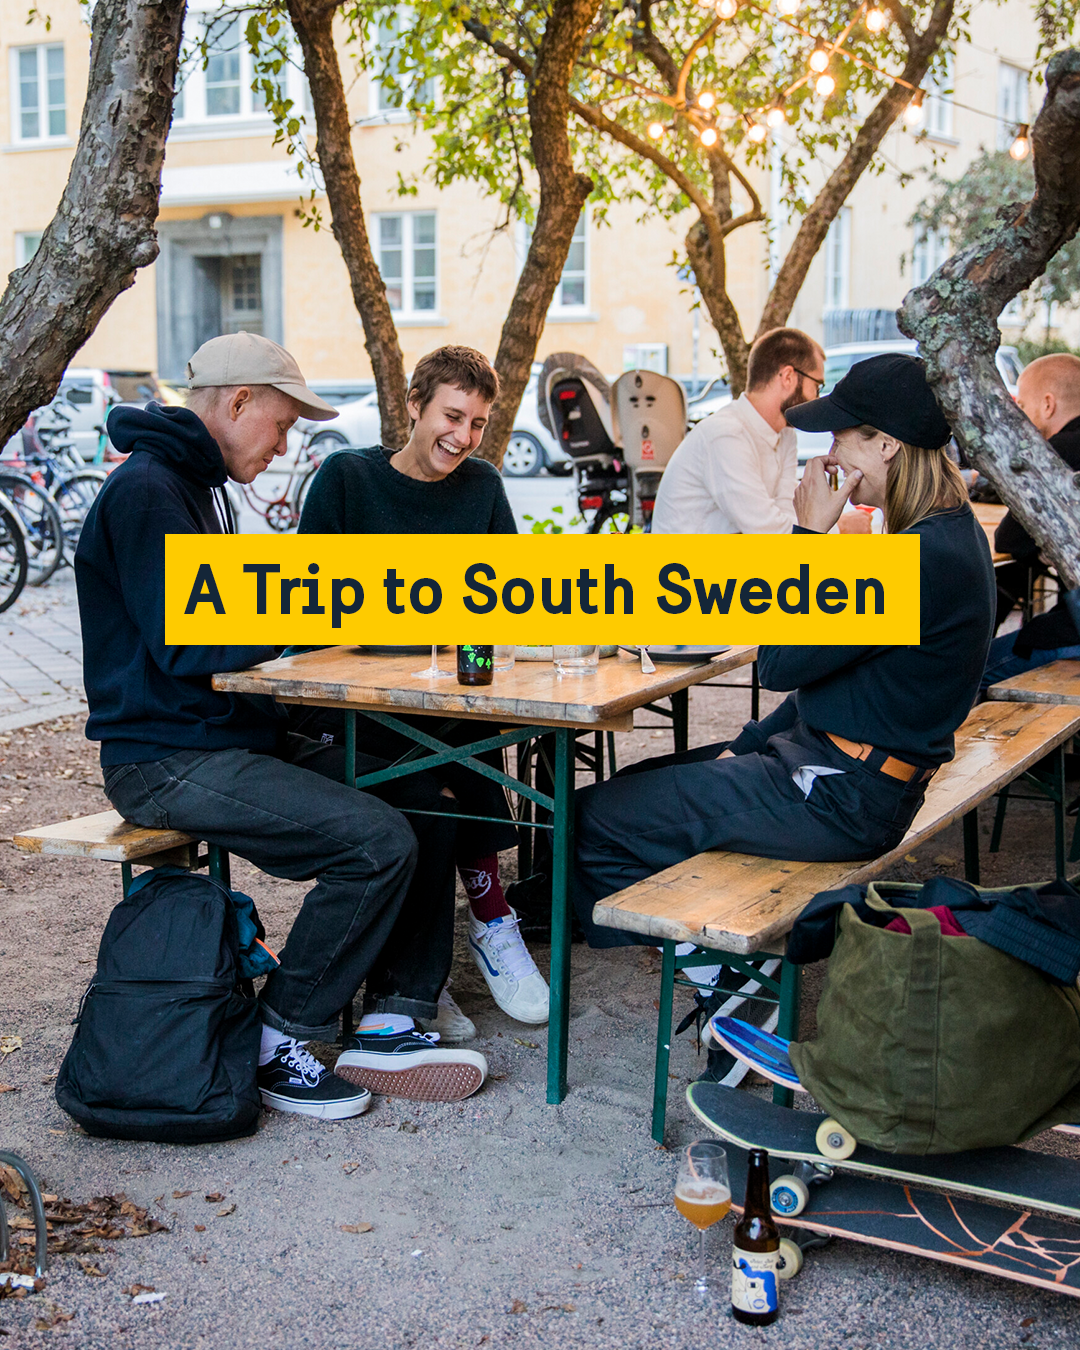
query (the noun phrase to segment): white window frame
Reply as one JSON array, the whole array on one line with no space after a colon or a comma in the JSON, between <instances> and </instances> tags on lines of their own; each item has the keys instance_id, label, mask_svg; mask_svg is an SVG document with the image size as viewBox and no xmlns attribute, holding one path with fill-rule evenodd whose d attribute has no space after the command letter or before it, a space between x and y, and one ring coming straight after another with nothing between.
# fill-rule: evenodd
<instances>
[{"instance_id":1,"label":"white window frame","mask_svg":"<svg viewBox=\"0 0 1080 1350\"><path fill-rule=\"evenodd\" d=\"M849 309L851 237L851 208L843 205L830 226L824 244L825 279L824 294L824 311Z\"/></svg>"},{"instance_id":2,"label":"white window frame","mask_svg":"<svg viewBox=\"0 0 1080 1350\"><path fill-rule=\"evenodd\" d=\"M954 141L954 104L953 100L954 62L952 53L946 53L944 66L929 75L926 80L927 95L925 131L930 138Z\"/></svg>"},{"instance_id":3,"label":"white window frame","mask_svg":"<svg viewBox=\"0 0 1080 1350\"><path fill-rule=\"evenodd\" d=\"M402 261L400 282L403 302L396 308L391 300L391 311L396 323L415 326L443 323L439 316L439 231L437 210L423 210L373 213L373 236L377 262L382 273L382 227L385 220L398 219L401 223L401 246ZM434 250L433 304L431 308L416 308L414 303L417 278L415 274L415 255L417 248L429 248ZM434 242L430 244L415 242L415 228L418 217L430 217L434 222Z\"/></svg>"},{"instance_id":4,"label":"white window frame","mask_svg":"<svg viewBox=\"0 0 1080 1350\"><path fill-rule=\"evenodd\" d=\"M1008 150L1013 143L1020 125L1029 122L1029 91L1030 71L1009 62L1001 61L998 68L997 107L998 122L997 145L998 150Z\"/></svg>"},{"instance_id":5,"label":"white window frame","mask_svg":"<svg viewBox=\"0 0 1080 1350\"><path fill-rule=\"evenodd\" d=\"M39 229L38 231L21 231L15 233L15 268L21 268L29 263L40 246L44 231Z\"/></svg>"},{"instance_id":6,"label":"white window frame","mask_svg":"<svg viewBox=\"0 0 1080 1350\"><path fill-rule=\"evenodd\" d=\"M925 282L952 253L952 245L948 235L943 229L927 231L916 232L912 255L912 285L917 286Z\"/></svg>"},{"instance_id":7,"label":"white window frame","mask_svg":"<svg viewBox=\"0 0 1080 1350\"><path fill-rule=\"evenodd\" d=\"M369 46L373 59L369 72L368 87L368 122L383 123L411 121L415 115L407 106L382 106L383 86L378 73L387 55L380 39L381 35L378 25L370 37ZM392 12L395 18L398 33L413 20L408 5L400 5ZM412 91L413 81L403 81L403 91L406 102ZM384 22L389 18L390 10L383 15ZM423 85L430 82L425 81L420 85L423 93Z\"/></svg>"},{"instance_id":8,"label":"white window frame","mask_svg":"<svg viewBox=\"0 0 1080 1350\"><path fill-rule=\"evenodd\" d=\"M12 143L20 145L70 144L67 129L68 116L66 104L66 67L64 43L48 42L13 46L9 50L9 71L11 95L11 121ZM36 134L25 135L23 129L23 111L21 99L21 55L29 52L35 53L36 65L36 83L38 95ZM64 96L61 105L49 102L47 56L49 51L59 51L65 68L63 72ZM61 111L64 119L64 130L56 133L49 132L49 115L55 111Z\"/></svg>"},{"instance_id":9,"label":"white window frame","mask_svg":"<svg viewBox=\"0 0 1080 1350\"><path fill-rule=\"evenodd\" d=\"M591 214L586 204L576 224L571 246L577 241L583 244L583 269L575 269L570 275L574 278L580 276L583 280L583 301L567 304L563 298L563 288L568 272L569 255L561 273L548 314L549 321L591 319L595 318L590 309L591 291ZM532 228L524 219L518 219L515 242L519 275L524 265L531 241Z\"/></svg>"}]
</instances>

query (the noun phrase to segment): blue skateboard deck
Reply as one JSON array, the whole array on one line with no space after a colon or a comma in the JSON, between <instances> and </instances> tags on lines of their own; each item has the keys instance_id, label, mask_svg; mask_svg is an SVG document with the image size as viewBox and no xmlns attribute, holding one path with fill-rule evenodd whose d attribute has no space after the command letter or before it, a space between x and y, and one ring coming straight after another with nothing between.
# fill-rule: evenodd
<instances>
[{"instance_id":1,"label":"blue skateboard deck","mask_svg":"<svg viewBox=\"0 0 1080 1350\"><path fill-rule=\"evenodd\" d=\"M792 1231L801 1229L921 1256L1073 1296L1080 1296L1080 1225L1029 1212L1018 1212L975 1200L931 1192L869 1176L840 1174L822 1187L812 1187L808 1209L796 1217L774 1216L779 1225ZM740 1147L728 1147L729 1170L733 1197L745 1194L747 1155ZM712 1084L692 1084L687 1092L693 1106L695 1089L711 1087L730 1096L746 1096ZM733 1212L741 1213L741 1205L733 1203Z\"/></svg>"}]
</instances>

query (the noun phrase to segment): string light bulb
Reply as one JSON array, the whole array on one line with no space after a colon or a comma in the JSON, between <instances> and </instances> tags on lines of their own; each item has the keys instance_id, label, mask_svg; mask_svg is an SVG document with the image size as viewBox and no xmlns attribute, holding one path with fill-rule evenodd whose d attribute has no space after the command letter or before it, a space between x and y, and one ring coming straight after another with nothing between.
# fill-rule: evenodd
<instances>
[{"instance_id":1,"label":"string light bulb","mask_svg":"<svg viewBox=\"0 0 1080 1350\"><path fill-rule=\"evenodd\" d=\"M801 0L777 0L777 10L780 15L788 17L793 16L798 10L800 6Z\"/></svg>"},{"instance_id":2,"label":"string light bulb","mask_svg":"<svg viewBox=\"0 0 1080 1350\"><path fill-rule=\"evenodd\" d=\"M828 98L835 90L836 86L836 82L832 75L823 72L817 79L815 83L815 89L817 94L823 98Z\"/></svg>"},{"instance_id":3,"label":"string light bulb","mask_svg":"<svg viewBox=\"0 0 1080 1350\"><path fill-rule=\"evenodd\" d=\"M649 123L647 129L647 133L650 138L654 140L658 140L663 136L665 129L664 124L656 121Z\"/></svg>"},{"instance_id":4,"label":"string light bulb","mask_svg":"<svg viewBox=\"0 0 1080 1350\"><path fill-rule=\"evenodd\" d=\"M1018 127L1016 136L1009 150L1010 156L1016 161L1020 161L1027 157L1031 147L1029 124L1022 124Z\"/></svg>"},{"instance_id":5,"label":"string light bulb","mask_svg":"<svg viewBox=\"0 0 1080 1350\"><path fill-rule=\"evenodd\" d=\"M823 43L819 39L811 54L808 62L810 70L817 74L825 72L829 64L830 56Z\"/></svg>"},{"instance_id":6,"label":"string light bulb","mask_svg":"<svg viewBox=\"0 0 1080 1350\"><path fill-rule=\"evenodd\" d=\"M716 101L715 95L711 92L705 91L700 94L697 101L700 108L707 111L713 107Z\"/></svg>"},{"instance_id":7,"label":"string light bulb","mask_svg":"<svg viewBox=\"0 0 1080 1350\"><path fill-rule=\"evenodd\" d=\"M753 121L749 126L747 132L747 136L750 141L757 144L764 142L767 136L767 129L765 125Z\"/></svg>"},{"instance_id":8,"label":"string light bulb","mask_svg":"<svg viewBox=\"0 0 1080 1350\"><path fill-rule=\"evenodd\" d=\"M885 10L876 5L872 5L866 11L864 18L865 25L870 34L880 34L888 24L888 16Z\"/></svg>"},{"instance_id":9,"label":"string light bulb","mask_svg":"<svg viewBox=\"0 0 1080 1350\"><path fill-rule=\"evenodd\" d=\"M785 124L786 120L786 112L782 102L779 102L769 109L766 115L766 120L767 124L770 128L775 129Z\"/></svg>"},{"instance_id":10,"label":"string light bulb","mask_svg":"<svg viewBox=\"0 0 1080 1350\"><path fill-rule=\"evenodd\" d=\"M716 14L720 19L727 20L734 18L738 10L738 0L717 0L716 7Z\"/></svg>"},{"instance_id":11,"label":"string light bulb","mask_svg":"<svg viewBox=\"0 0 1080 1350\"><path fill-rule=\"evenodd\" d=\"M718 137L717 131L712 127L705 127L700 134L700 140L703 145L707 147L712 147L717 143Z\"/></svg>"},{"instance_id":12,"label":"string light bulb","mask_svg":"<svg viewBox=\"0 0 1080 1350\"><path fill-rule=\"evenodd\" d=\"M911 127L919 125L923 121L924 110L923 105L925 92L921 89L916 89L903 114L905 123Z\"/></svg>"}]
</instances>

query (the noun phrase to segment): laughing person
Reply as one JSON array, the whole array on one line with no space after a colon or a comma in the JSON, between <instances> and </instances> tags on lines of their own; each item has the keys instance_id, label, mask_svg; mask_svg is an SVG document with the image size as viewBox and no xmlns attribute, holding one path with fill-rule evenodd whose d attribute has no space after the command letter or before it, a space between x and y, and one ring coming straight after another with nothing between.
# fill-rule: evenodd
<instances>
[{"instance_id":1,"label":"laughing person","mask_svg":"<svg viewBox=\"0 0 1080 1350\"><path fill-rule=\"evenodd\" d=\"M416 364L407 398L413 433L400 451L378 446L332 454L320 468L307 495L299 526L299 533L337 534L516 534L516 526L498 470L488 462L471 458L480 444L499 386L497 374L484 354L465 346L446 346L427 355ZM535 1025L548 1021L549 989L520 936L518 917L506 901L499 876L498 851L515 846L517 836L502 787L465 767L451 764L437 771L466 814L498 818L506 824L461 820L458 825L456 864L470 905L469 946L498 1006L515 1020ZM358 732L365 752L393 759L416 747L409 739L364 718ZM343 738L343 715L323 710L297 709L294 728L314 738ZM475 1029L444 988L437 1018L431 1025L448 1042L475 1036ZM474 726L459 720L443 739L462 746L477 738ZM431 718L410 719L424 731L431 730ZM482 757L501 768L501 755Z\"/></svg>"}]
</instances>

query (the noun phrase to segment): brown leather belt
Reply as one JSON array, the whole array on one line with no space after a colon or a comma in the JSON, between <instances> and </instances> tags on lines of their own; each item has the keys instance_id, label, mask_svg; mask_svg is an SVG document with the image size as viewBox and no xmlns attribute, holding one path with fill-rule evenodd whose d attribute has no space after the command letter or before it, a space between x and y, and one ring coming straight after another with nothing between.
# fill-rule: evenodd
<instances>
[{"instance_id":1,"label":"brown leather belt","mask_svg":"<svg viewBox=\"0 0 1080 1350\"><path fill-rule=\"evenodd\" d=\"M928 781L936 771L932 769L924 769L889 755L878 767L878 771L905 782L909 782L920 774L924 775L922 781ZM874 749L872 745L854 742L832 733L825 733L828 737L844 754L861 761L868 759Z\"/></svg>"}]
</instances>

